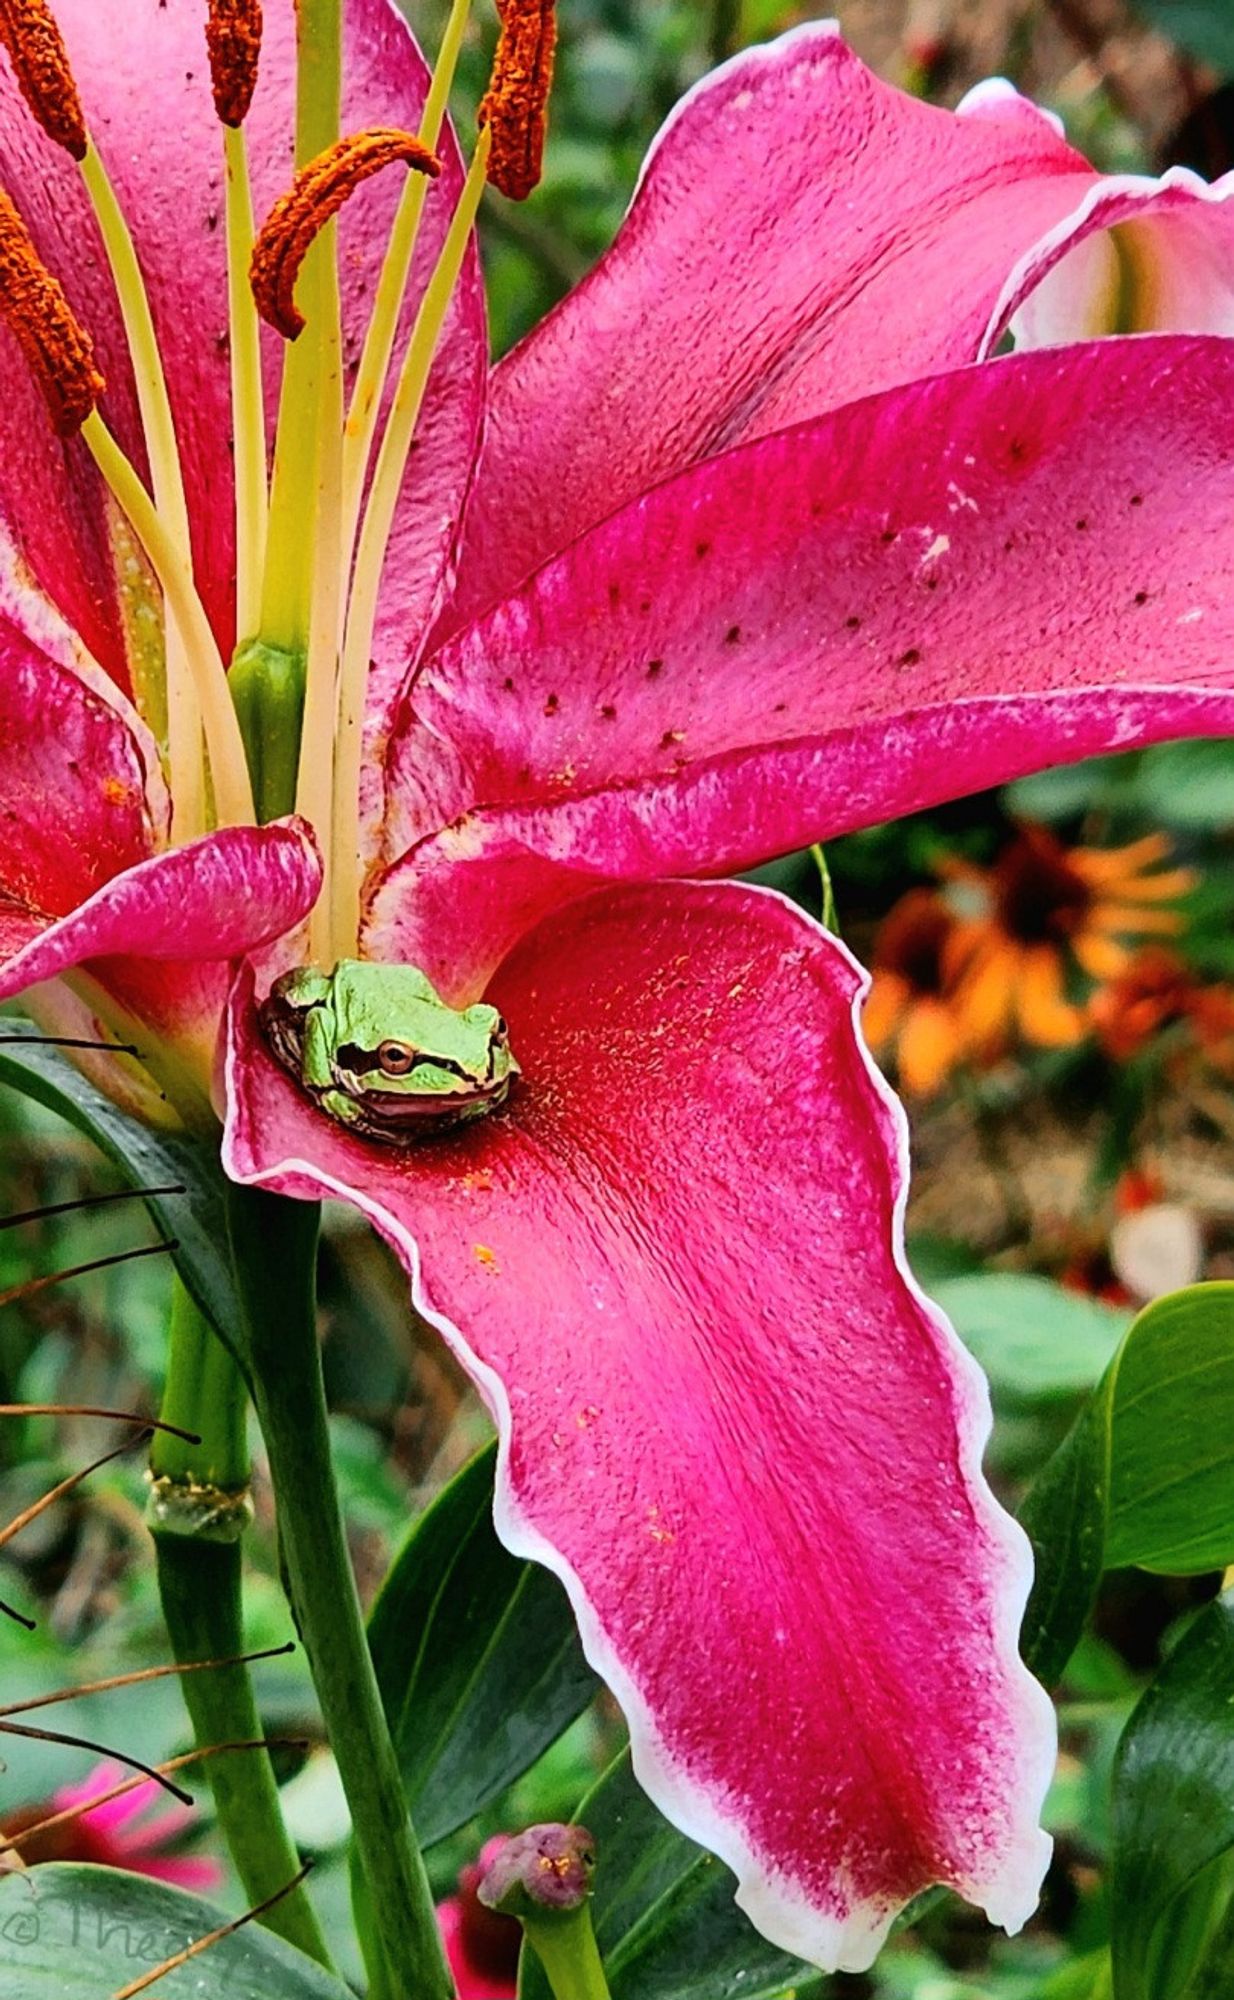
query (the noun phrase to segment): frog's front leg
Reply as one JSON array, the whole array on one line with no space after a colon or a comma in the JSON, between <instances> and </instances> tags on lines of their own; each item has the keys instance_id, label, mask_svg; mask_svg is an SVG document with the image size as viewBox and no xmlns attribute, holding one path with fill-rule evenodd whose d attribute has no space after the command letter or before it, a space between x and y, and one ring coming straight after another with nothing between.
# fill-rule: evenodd
<instances>
[{"instance_id":1,"label":"frog's front leg","mask_svg":"<svg viewBox=\"0 0 1234 2000\"><path fill-rule=\"evenodd\" d=\"M318 1100L320 1106L327 1114L345 1125L354 1126L361 1122L363 1115L363 1106L356 1100L337 1088L330 1088L325 1091Z\"/></svg>"},{"instance_id":2,"label":"frog's front leg","mask_svg":"<svg viewBox=\"0 0 1234 2000\"><path fill-rule=\"evenodd\" d=\"M329 1092L335 1096L342 1095L334 1088L336 1080L333 1058L335 1042L335 1023L333 1010L325 1005L311 1007L307 1012L301 1056L301 1072L305 1087L315 1093Z\"/></svg>"}]
</instances>

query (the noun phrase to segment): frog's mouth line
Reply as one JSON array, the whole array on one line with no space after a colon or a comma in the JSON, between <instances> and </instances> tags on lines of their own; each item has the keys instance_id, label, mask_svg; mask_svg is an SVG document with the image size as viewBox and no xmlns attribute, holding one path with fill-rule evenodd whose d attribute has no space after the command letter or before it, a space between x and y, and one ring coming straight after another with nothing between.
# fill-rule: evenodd
<instances>
[{"instance_id":1,"label":"frog's mouth line","mask_svg":"<svg viewBox=\"0 0 1234 2000\"><path fill-rule=\"evenodd\" d=\"M386 1127L403 1126L412 1127L446 1123L451 1119L472 1115L501 1103L508 1094L510 1079L504 1078L499 1082L470 1087L457 1093L412 1094L404 1096L367 1090L353 1100L361 1109L365 1123L377 1122Z\"/></svg>"}]
</instances>

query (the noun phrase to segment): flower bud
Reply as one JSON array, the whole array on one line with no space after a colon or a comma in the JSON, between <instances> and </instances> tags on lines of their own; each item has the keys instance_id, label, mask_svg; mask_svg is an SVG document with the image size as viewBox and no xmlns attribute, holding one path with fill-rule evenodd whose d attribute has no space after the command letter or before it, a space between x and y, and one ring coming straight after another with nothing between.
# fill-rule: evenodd
<instances>
[{"instance_id":1,"label":"flower bud","mask_svg":"<svg viewBox=\"0 0 1234 2000\"><path fill-rule=\"evenodd\" d=\"M485 1907L525 1919L550 1912L565 1913L578 1911L590 1897L595 1864L594 1841L584 1827L548 1822L507 1838L492 1857L478 1886L478 1898Z\"/></svg>"}]
</instances>

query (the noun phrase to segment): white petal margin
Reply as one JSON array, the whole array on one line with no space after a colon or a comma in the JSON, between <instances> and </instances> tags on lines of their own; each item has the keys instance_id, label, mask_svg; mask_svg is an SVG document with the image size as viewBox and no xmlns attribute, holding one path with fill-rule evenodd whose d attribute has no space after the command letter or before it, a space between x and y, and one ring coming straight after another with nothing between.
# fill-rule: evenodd
<instances>
[{"instance_id":1,"label":"white petal margin","mask_svg":"<svg viewBox=\"0 0 1234 2000\"><path fill-rule=\"evenodd\" d=\"M772 1944L826 1971L863 1972L875 1962L900 1909L856 1901L843 1921L824 1915L803 1895L798 1885L757 1851L718 1797L687 1776L660 1735L654 1715L602 1625L576 1571L522 1512L508 1472L513 1424L509 1400L501 1377L475 1354L461 1329L436 1307L424 1289L418 1242L377 1200L301 1158L289 1157L251 1175L236 1160L237 1051L232 1023L251 1003L255 983L251 970L242 967L230 997L224 1060L226 1115L222 1154L224 1170L238 1185L290 1187L300 1199L339 1198L361 1210L395 1251L408 1272L413 1306L440 1334L483 1397L499 1436L493 1523L512 1556L537 1562L560 1580L568 1596L586 1659L612 1692L627 1722L635 1777L668 1821L688 1838L720 1858L737 1878L736 1903ZM1036 1909L1054 1843L1039 1825L1045 1796L1054 1773L1057 1738L1053 1702L1019 1659L1018 1638L1033 1574L1032 1547L1020 1525L999 1505L983 1476L982 1460L993 1422L986 1378L941 1310L920 1290L907 1261L904 1232L908 1188L909 1134L904 1108L875 1064L860 1032L860 1019L871 978L844 944L778 891L761 887L755 892L783 904L825 936L855 976L851 1023L877 1112L887 1114L895 1140L892 1245L896 1270L933 1325L960 1395L958 1457L974 1507L1003 1571L994 1624L996 1652L1009 1665L1008 1682L1018 1687L1018 1714L1008 1714L1008 1732L1021 1747L1022 1761L1006 1855L989 1880L959 1885L995 1926L1017 1932Z\"/></svg>"},{"instance_id":2,"label":"white petal margin","mask_svg":"<svg viewBox=\"0 0 1234 2000\"><path fill-rule=\"evenodd\" d=\"M800 23L771 40L745 47L705 73L676 101L652 139L642 162L627 210L632 208L661 149L679 123L693 115L699 104L716 89L725 87L735 74L744 74L751 86L757 81L760 69L773 70L785 64L791 72L799 51L812 45L842 39L841 23L835 17Z\"/></svg>"},{"instance_id":3,"label":"white petal margin","mask_svg":"<svg viewBox=\"0 0 1234 2000\"><path fill-rule=\"evenodd\" d=\"M1009 329L1018 349L1060 345L1122 331L1234 334L1234 172L1211 184L1180 166L1159 177L1114 175L1098 178L1073 211L1044 236L1014 266L993 309L978 358L987 359Z\"/></svg>"}]
</instances>

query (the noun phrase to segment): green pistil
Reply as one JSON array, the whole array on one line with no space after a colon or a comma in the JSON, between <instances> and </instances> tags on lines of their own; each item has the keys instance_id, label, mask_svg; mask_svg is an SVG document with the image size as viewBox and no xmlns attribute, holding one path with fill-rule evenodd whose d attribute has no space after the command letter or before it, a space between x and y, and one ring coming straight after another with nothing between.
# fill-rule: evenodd
<instances>
[{"instance_id":1,"label":"green pistil","mask_svg":"<svg viewBox=\"0 0 1234 2000\"><path fill-rule=\"evenodd\" d=\"M288 653L257 638L240 644L229 674L230 689L248 759L258 819L263 824L291 813L294 809L306 680L305 657L301 652Z\"/></svg>"}]
</instances>

